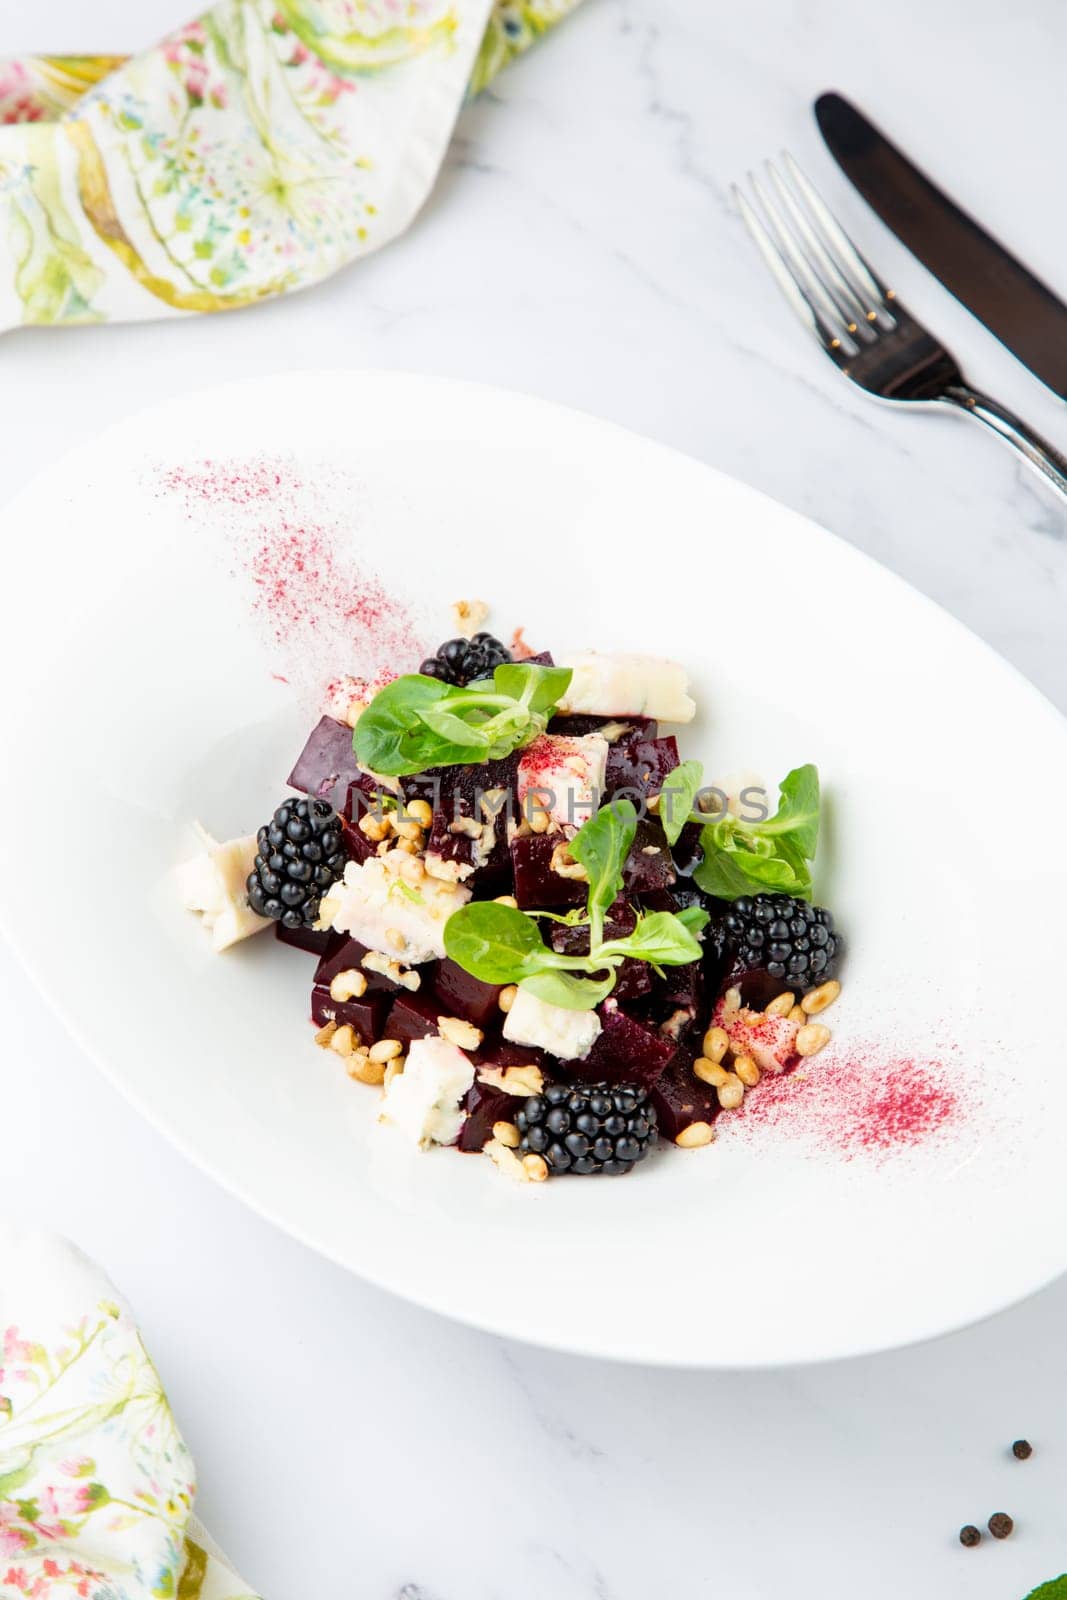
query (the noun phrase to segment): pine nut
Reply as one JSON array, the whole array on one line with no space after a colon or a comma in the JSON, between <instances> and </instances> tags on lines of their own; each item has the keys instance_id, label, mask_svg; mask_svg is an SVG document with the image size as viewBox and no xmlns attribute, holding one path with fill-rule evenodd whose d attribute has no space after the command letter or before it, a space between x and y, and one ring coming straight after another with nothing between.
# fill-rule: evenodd
<instances>
[{"instance_id":1,"label":"pine nut","mask_svg":"<svg viewBox=\"0 0 1067 1600\"><path fill-rule=\"evenodd\" d=\"M404 838L397 840L393 848L396 851L414 857L418 855L421 847L420 842L415 840Z\"/></svg>"},{"instance_id":2,"label":"pine nut","mask_svg":"<svg viewBox=\"0 0 1067 1600\"><path fill-rule=\"evenodd\" d=\"M715 1137L713 1126L705 1121L698 1121L690 1124L677 1135L675 1141L676 1145L683 1148L697 1148L709 1145Z\"/></svg>"},{"instance_id":3,"label":"pine nut","mask_svg":"<svg viewBox=\"0 0 1067 1600\"><path fill-rule=\"evenodd\" d=\"M506 1014L511 1010L517 995L518 990L516 985L509 985L502 988L498 996L498 1005L500 1010Z\"/></svg>"},{"instance_id":4,"label":"pine nut","mask_svg":"<svg viewBox=\"0 0 1067 1600\"><path fill-rule=\"evenodd\" d=\"M401 858L396 865L399 876L407 883L414 886L422 883L426 875L425 869L422 859L417 855L407 851L401 852L398 847L397 853Z\"/></svg>"},{"instance_id":5,"label":"pine nut","mask_svg":"<svg viewBox=\"0 0 1067 1600\"><path fill-rule=\"evenodd\" d=\"M404 1057L396 1057L386 1063L382 1080L384 1088L388 1088L393 1079L404 1072Z\"/></svg>"},{"instance_id":6,"label":"pine nut","mask_svg":"<svg viewBox=\"0 0 1067 1600\"><path fill-rule=\"evenodd\" d=\"M513 1149L518 1147L521 1141L521 1136L516 1125L506 1121L499 1121L493 1124L492 1134L495 1139L507 1147Z\"/></svg>"},{"instance_id":7,"label":"pine nut","mask_svg":"<svg viewBox=\"0 0 1067 1600\"><path fill-rule=\"evenodd\" d=\"M759 1083L761 1075L759 1067L750 1056L736 1056L733 1062L733 1072L746 1087L752 1087Z\"/></svg>"},{"instance_id":8,"label":"pine nut","mask_svg":"<svg viewBox=\"0 0 1067 1600\"><path fill-rule=\"evenodd\" d=\"M518 909L518 903L516 898L511 895L503 895L495 898L494 903L514 909Z\"/></svg>"},{"instance_id":9,"label":"pine nut","mask_svg":"<svg viewBox=\"0 0 1067 1600\"><path fill-rule=\"evenodd\" d=\"M741 992L738 987L734 986L726 990L721 1001L724 1013L729 1014L741 1009Z\"/></svg>"},{"instance_id":10,"label":"pine nut","mask_svg":"<svg viewBox=\"0 0 1067 1600\"><path fill-rule=\"evenodd\" d=\"M533 809L527 820L532 832L536 834L545 834L549 829L553 820L550 813L539 808Z\"/></svg>"},{"instance_id":11,"label":"pine nut","mask_svg":"<svg viewBox=\"0 0 1067 1600\"><path fill-rule=\"evenodd\" d=\"M693 1069L695 1076L704 1082L714 1087L719 1087L727 1081L729 1075L726 1069L718 1063L704 1057L699 1057L694 1060Z\"/></svg>"},{"instance_id":12,"label":"pine nut","mask_svg":"<svg viewBox=\"0 0 1067 1600\"><path fill-rule=\"evenodd\" d=\"M703 1041L703 1054L706 1059L716 1064L722 1060L729 1047L729 1037L725 1030L720 1027L711 1027L706 1032Z\"/></svg>"},{"instance_id":13,"label":"pine nut","mask_svg":"<svg viewBox=\"0 0 1067 1600\"><path fill-rule=\"evenodd\" d=\"M384 1064L403 1053L403 1046L400 1040L387 1038L379 1041L370 1047L369 1054L371 1062Z\"/></svg>"},{"instance_id":14,"label":"pine nut","mask_svg":"<svg viewBox=\"0 0 1067 1600\"><path fill-rule=\"evenodd\" d=\"M437 1017L438 1033L449 1042L464 1050L472 1051L478 1049L484 1038L483 1032L468 1021L452 1017Z\"/></svg>"},{"instance_id":15,"label":"pine nut","mask_svg":"<svg viewBox=\"0 0 1067 1600\"><path fill-rule=\"evenodd\" d=\"M811 991L803 997L800 1003L803 1012L809 1016L818 1014L834 1003L841 993L841 984L836 980L829 980Z\"/></svg>"},{"instance_id":16,"label":"pine nut","mask_svg":"<svg viewBox=\"0 0 1067 1600\"><path fill-rule=\"evenodd\" d=\"M421 841L423 834L418 822L411 820L397 821L393 823L394 830L399 839L414 841Z\"/></svg>"},{"instance_id":17,"label":"pine nut","mask_svg":"<svg viewBox=\"0 0 1067 1600\"><path fill-rule=\"evenodd\" d=\"M341 1056L348 1057L352 1055L355 1048L355 1036L353 1027L347 1024L337 1028L329 1041L329 1047Z\"/></svg>"},{"instance_id":18,"label":"pine nut","mask_svg":"<svg viewBox=\"0 0 1067 1600\"><path fill-rule=\"evenodd\" d=\"M793 992L785 991L772 1000L765 1008L765 1015L783 1017L788 1016L796 1003L796 997Z\"/></svg>"},{"instance_id":19,"label":"pine nut","mask_svg":"<svg viewBox=\"0 0 1067 1600\"><path fill-rule=\"evenodd\" d=\"M407 940L401 930L394 928L389 928L385 930L385 938L390 947L399 952L404 950Z\"/></svg>"},{"instance_id":20,"label":"pine nut","mask_svg":"<svg viewBox=\"0 0 1067 1600\"><path fill-rule=\"evenodd\" d=\"M825 1047L832 1037L830 1029L823 1025L815 1023L808 1023L799 1029L795 1043L796 1053L803 1057L811 1057Z\"/></svg>"},{"instance_id":21,"label":"pine nut","mask_svg":"<svg viewBox=\"0 0 1067 1600\"><path fill-rule=\"evenodd\" d=\"M548 1179L549 1173L548 1165L541 1155L531 1152L522 1157L522 1164L530 1180L534 1182L542 1182Z\"/></svg>"},{"instance_id":22,"label":"pine nut","mask_svg":"<svg viewBox=\"0 0 1067 1600\"><path fill-rule=\"evenodd\" d=\"M806 1020L806 1015L800 1005L795 1005L788 1014L788 1020L792 1022L803 1024Z\"/></svg>"},{"instance_id":23,"label":"pine nut","mask_svg":"<svg viewBox=\"0 0 1067 1600\"><path fill-rule=\"evenodd\" d=\"M367 980L364 974L356 969L348 969L335 975L330 984L329 991L331 1000L342 1004L354 998L360 998L366 993Z\"/></svg>"},{"instance_id":24,"label":"pine nut","mask_svg":"<svg viewBox=\"0 0 1067 1600\"><path fill-rule=\"evenodd\" d=\"M377 1086L383 1083L385 1068L384 1064L372 1060L366 1051L355 1052L349 1060L346 1067L349 1076L355 1080L370 1086Z\"/></svg>"},{"instance_id":25,"label":"pine nut","mask_svg":"<svg viewBox=\"0 0 1067 1600\"><path fill-rule=\"evenodd\" d=\"M377 843L387 839L390 829L385 819L371 812L367 812L359 820L357 824L358 829L369 841Z\"/></svg>"},{"instance_id":26,"label":"pine nut","mask_svg":"<svg viewBox=\"0 0 1067 1600\"><path fill-rule=\"evenodd\" d=\"M333 1037L337 1030L337 1023L332 1020L326 1023L322 1028L318 1030L314 1036L314 1042L319 1046L324 1048L329 1046Z\"/></svg>"},{"instance_id":27,"label":"pine nut","mask_svg":"<svg viewBox=\"0 0 1067 1600\"><path fill-rule=\"evenodd\" d=\"M421 985L421 974L416 970L410 969L402 972L396 980L400 986L412 992L418 990Z\"/></svg>"},{"instance_id":28,"label":"pine nut","mask_svg":"<svg viewBox=\"0 0 1067 1600\"><path fill-rule=\"evenodd\" d=\"M737 1109L743 1102L745 1090L744 1082L733 1072L727 1074L727 1081L717 1089L717 1096L720 1106L725 1110Z\"/></svg>"},{"instance_id":29,"label":"pine nut","mask_svg":"<svg viewBox=\"0 0 1067 1600\"><path fill-rule=\"evenodd\" d=\"M429 828L433 821L433 811L428 802L422 799L415 799L406 805L407 815L412 819L422 828Z\"/></svg>"}]
</instances>

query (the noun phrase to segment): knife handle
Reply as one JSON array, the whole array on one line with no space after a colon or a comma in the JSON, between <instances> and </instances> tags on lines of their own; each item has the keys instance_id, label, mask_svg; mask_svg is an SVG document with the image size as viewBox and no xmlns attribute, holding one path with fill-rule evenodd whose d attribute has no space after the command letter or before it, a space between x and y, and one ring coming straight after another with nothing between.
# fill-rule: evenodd
<instances>
[{"instance_id":1,"label":"knife handle","mask_svg":"<svg viewBox=\"0 0 1067 1600\"><path fill-rule=\"evenodd\" d=\"M1024 457L1043 478L1067 499L1067 457L1046 441L1015 414L991 398L964 385L947 387L941 397L949 404L983 423Z\"/></svg>"}]
</instances>

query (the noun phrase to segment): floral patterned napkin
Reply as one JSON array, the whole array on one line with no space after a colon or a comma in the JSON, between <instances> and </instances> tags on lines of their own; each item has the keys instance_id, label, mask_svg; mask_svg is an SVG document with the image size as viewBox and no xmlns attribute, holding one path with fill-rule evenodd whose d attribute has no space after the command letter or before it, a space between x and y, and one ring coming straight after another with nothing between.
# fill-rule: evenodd
<instances>
[{"instance_id":1,"label":"floral patterned napkin","mask_svg":"<svg viewBox=\"0 0 1067 1600\"><path fill-rule=\"evenodd\" d=\"M0 1596L13 1600L256 1600L193 1518L194 1470L155 1370L131 1316L102 1272L64 1239L0 1224Z\"/></svg>"},{"instance_id":2,"label":"floral patterned napkin","mask_svg":"<svg viewBox=\"0 0 1067 1600\"><path fill-rule=\"evenodd\" d=\"M211 10L137 57L47 57L0 64L0 331L18 325L133 319L234 308L314 283L397 236L408 226L432 188L464 95L476 91L579 0L220 0Z\"/></svg>"}]
</instances>

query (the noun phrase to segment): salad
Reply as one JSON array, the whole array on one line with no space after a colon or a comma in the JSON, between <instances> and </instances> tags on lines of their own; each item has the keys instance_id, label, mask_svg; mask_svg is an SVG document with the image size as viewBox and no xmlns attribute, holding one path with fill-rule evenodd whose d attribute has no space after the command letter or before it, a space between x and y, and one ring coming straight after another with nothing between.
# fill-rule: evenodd
<instances>
[{"instance_id":1,"label":"salad","mask_svg":"<svg viewBox=\"0 0 1067 1600\"><path fill-rule=\"evenodd\" d=\"M763 1075L786 1072L827 1045L831 1032L820 1018L838 996L842 941L829 911L812 903L812 868L819 836L820 788L815 766L801 766L783 777L775 805L755 782L733 791L707 783L700 761L681 758L675 732L697 713L682 665L640 654L532 654L518 632L510 648L477 626L486 610L478 601L455 608L471 625L413 671L374 682L339 679L287 782L294 791L254 835L219 843L201 829L199 854L178 870L182 901L202 916L219 950L273 926L277 939L316 958L309 1001L315 1040L359 1082L380 1089L380 1117L424 1149L439 1145L486 1156L522 1183L556 1176L629 1174L659 1142L689 1149L711 1144L718 1116L737 1112Z\"/></svg>"}]
</instances>

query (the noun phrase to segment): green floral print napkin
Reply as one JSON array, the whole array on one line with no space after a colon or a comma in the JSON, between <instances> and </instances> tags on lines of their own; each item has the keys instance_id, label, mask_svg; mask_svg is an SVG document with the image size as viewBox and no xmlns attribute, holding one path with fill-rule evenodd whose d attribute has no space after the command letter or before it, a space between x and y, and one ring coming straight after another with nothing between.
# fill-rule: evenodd
<instances>
[{"instance_id":1,"label":"green floral print napkin","mask_svg":"<svg viewBox=\"0 0 1067 1600\"><path fill-rule=\"evenodd\" d=\"M194 1470L157 1375L130 1314L103 1273L71 1245L55 1236L0 1224L0 1594L7 1600L228 1600L256 1600L193 1517Z\"/></svg>"},{"instance_id":2,"label":"green floral print napkin","mask_svg":"<svg viewBox=\"0 0 1067 1600\"><path fill-rule=\"evenodd\" d=\"M314 283L401 234L422 206L434 183L464 96L482 89L503 66L577 4L579 0L223 0L137 57L42 57L0 64L0 327L134 319L236 308Z\"/></svg>"}]
</instances>

